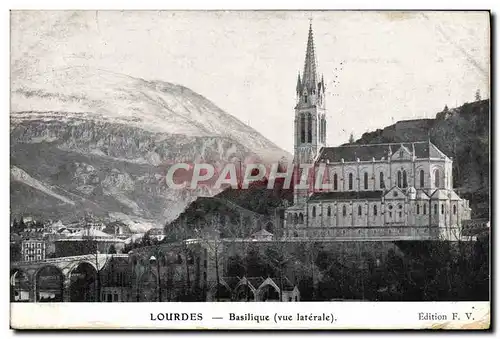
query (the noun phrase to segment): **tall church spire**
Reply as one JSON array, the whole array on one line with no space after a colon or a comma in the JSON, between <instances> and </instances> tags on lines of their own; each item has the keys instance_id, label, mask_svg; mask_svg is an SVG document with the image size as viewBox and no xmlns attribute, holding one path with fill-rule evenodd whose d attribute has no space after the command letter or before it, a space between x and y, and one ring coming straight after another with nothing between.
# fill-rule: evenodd
<instances>
[{"instance_id":1,"label":"tall church spire","mask_svg":"<svg viewBox=\"0 0 500 339\"><path fill-rule=\"evenodd\" d=\"M298 164L312 164L323 146L324 148L326 141L326 110L324 97L325 91L323 78L319 78L317 72L317 67L313 36L312 23L310 23L309 28L303 74L298 74L296 83L297 100L295 108L294 133L294 162ZM294 200L296 204L306 202L309 191L295 186L294 193Z\"/></svg>"},{"instance_id":2,"label":"tall church spire","mask_svg":"<svg viewBox=\"0 0 500 339\"><path fill-rule=\"evenodd\" d=\"M312 26L312 23L310 23L308 37L303 75L302 80L303 87L307 88L309 94L312 94L317 84L316 77L316 63L314 45Z\"/></svg>"}]
</instances>

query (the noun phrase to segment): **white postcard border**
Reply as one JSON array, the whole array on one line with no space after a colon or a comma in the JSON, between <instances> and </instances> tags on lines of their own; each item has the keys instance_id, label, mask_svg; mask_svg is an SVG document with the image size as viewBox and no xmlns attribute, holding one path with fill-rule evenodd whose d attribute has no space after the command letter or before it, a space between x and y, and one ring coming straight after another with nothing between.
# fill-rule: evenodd
<instances>
[{"instance_id":1,"label":"white postcard border","mask_svg":"<svg viewBox=\"0 0 500 339\"><path fill-rule=\"evenodd\" d=\"M190 303L182 302L154 303L11 303L11 327L15 329L155 329L174 330L235 329L306 329L329 330L354 329L398 330L407 329L486 329L490 327L490 302L347 302L263 303L259 302L207 303L200 302Z\"/></svg>"}]
</instances>

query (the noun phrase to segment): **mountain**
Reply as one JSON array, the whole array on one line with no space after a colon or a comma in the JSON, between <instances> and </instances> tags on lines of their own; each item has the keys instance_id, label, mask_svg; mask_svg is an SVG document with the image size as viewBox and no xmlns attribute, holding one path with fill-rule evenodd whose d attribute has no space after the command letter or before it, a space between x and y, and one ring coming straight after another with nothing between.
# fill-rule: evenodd
<instances>
[{"instance_id":1,"label":"mountain","mask_svg":"<svg viewBox=\"0 0 500 339\"><path fill-rule=\"evenodd\" d=\"M161 81L149 81L107 71L82 67L73 67L13 80L11 91L10 137L11 187L11 212L13 216L24 214L44 218L70 220L78 218L87 210L97 216L126 221L139 227L163 224L171 220L198 196L211 195L215 193L202 188L194 190L176 190L165 186L164 175L169 165L178 162L205 162L218 165L233 161L246 161L253 158L267 163L291 156L256 131L221 109L204 97L183 86Z\"/></svg>"},{"instance_id":2,"label":"mountain","mask_svg":"<svg viewBox=\"0 0 500 339\"><path fill-rule=\"evenodd\" d=\"M490 100L481 100L465 104L459 107L450 109L446 107L442 112L438 112L435 119L424 119L401 121L385 128L363 134L361 138L355 142L360 144L371 143L378 143L420 141L430 139L440 150L453 159L453 172L454 186L460 195L470 200L473 216L478 218L489 217L490 195Z\"/></svg>"}]
</instances>

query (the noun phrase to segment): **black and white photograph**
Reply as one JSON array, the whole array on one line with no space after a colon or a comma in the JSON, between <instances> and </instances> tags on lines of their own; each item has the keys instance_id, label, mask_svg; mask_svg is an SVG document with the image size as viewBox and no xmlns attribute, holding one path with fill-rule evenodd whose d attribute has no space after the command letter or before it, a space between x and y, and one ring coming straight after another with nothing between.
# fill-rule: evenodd
<instances>
[{"instance_id":1,"label":"black and white photograph","mask_svg":"<svg viewBox=\"0 0 500 339\"><path fill-rule=\"evenodd\" d=\"M442 11L224 10L10 10L10 321L12 329L118 329L123 328L298 329L490 329L490 196L491 192L490 115L490 11ZM360 319L359 315L370 307L372 316Z\"/></svg>"}]
</instances>

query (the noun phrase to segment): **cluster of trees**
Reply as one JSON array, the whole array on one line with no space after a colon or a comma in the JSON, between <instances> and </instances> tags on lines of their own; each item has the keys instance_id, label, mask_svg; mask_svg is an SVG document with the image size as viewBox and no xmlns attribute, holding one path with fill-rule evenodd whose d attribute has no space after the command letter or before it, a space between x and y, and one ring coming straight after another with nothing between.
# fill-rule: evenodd
<instances>
[{"instance_id":1,"label":"cluster of trees","mask_svg":"<svg viewBox=\"0 0 500 339\"><path fill-rule=\"evenodd\" d=\"M358 262L342 262L327 252L321 252L316 261L322 276L321 280L318 284L318 292L315 298L321 300L343 299L419 301L489 300L489 286L488 239L481 239L476 242L423 242L412 244L413 248L406 248L403 254L390 249L382 262L378 263L371 257L365 254L358 258ZM315 294L301 289L302 300ZM404 248L406 244L400 244Z\"/></svg>"},{"instance_id":2,"label":"cluster of trees","mask_svg":"<svg viewBox=\"0 0 500 339\"><path fill-rule=\"evenodd\" d=\"M426 242L402 242L388 249L380 258L370 248L360 244L358 250L338 251L326 244L319 242L231 242L229 238L222 241L208 236L201 238L206 240L206 247L209 251L209 265L219 273L215 276L217 286L221 278L232 277L271 277L279 285L288 281L299 288L302 300L328 301L333 300L410 301L489 300L490 277L489 272L489 237L484 237L474 242L470 241L448 242L444 241ZM185 294L193 300L203 300L206 291L189 289L193 295ZM189 264L185 261L187 275L189 277ZM219 295L218 289L215 294L215 301ZM182 254L183 248L176 250ZM355 244L343 244L348 247ZM193 283L190 277L189 284Z\"/></svg>"},{"instance_id":3,"label":"cluster of trees","mask_svg":"<svg viewBox=\"0 0 500 339\"><path fill-rule=\"evenodd\" d=\"M489 300L490 277L489 272L489 237L484 237L474 242L445 242L447 241L403 243L398 244L402 251L389 248L382 260L376 259L372 252L366 249L352 255L341 255L337 252L325 247L321 243L309 242L289 244L278 242L258 245L250 244L246 251L237 253L225 258L225 272L227 276L272 277L277 283L286 278L298 287L303 301L311 300L320 301L338 300L405 301L444 301Z\"/></svg>"},{"instance_id":4,"label":"cluster of trees","mask_svg":"<svg viewBox=\"0 0 500 339\"><path fill-rule=\"evenodd\" d=\"M149 233L145 233L143 236L135 241L129 242L131 243L126 243L123 250L124 253L127 253L137 248L152 246L154 246L167 242L164 240L160 241L156 238L149 235Z\"/></svg>"}]
</instances>

